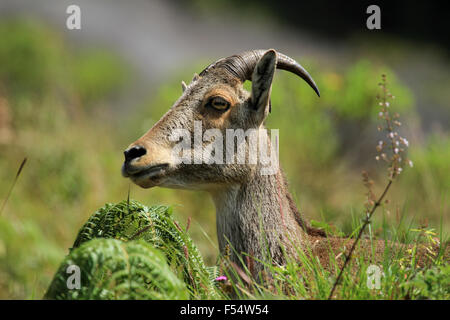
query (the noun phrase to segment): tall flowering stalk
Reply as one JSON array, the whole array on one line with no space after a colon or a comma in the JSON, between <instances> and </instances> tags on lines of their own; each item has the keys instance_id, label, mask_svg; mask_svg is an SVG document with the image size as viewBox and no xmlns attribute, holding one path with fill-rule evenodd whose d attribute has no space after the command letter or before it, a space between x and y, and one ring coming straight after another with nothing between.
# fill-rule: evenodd
<instances>
[{"instance_id":1,"label":"tall flowering stalk","mask_svg":"<svg viewBox=\"0 0 450 320\"><path fill-rule=\"evenodd\" d=\"M386 84L386 75L382 74L382 82L378 84L381 88L382 94L377 96L377 100L382 100L379 102L380 110L378 116L382 123L382 124L378 126L378 130L386 132L386 139L380 140L376 148L379 154L375 157L377 161L383 160L388 163L388 168L389 180L392 180L401 173L405 164L406 164L412 167L413 165L412 161L404 157L403 155L409 146L409 141L405 138L401 137L397 130L401 126L401 122L399 120L399 113L390 113L390 104L389 100L392 100L396 98L388 91Z\"/></svg>"},{"instance_id":2,"label":"tall flowering stalk","mask_svg":"<svg viewBox=\"0 0 450 320\"><path fill-rule=\"evenodd\" d=\"M401 125L398 112L393 114L390 111L390 101L396 98L389 92L387 86L386 75L382 74L382 80L379 84L381 91L381 95L376 95L379 101L380 110L378 116L382 123L378 127L378 131L386 133L386 138L379 141L376 147L378 154L375 159L385 161L388 165L388 181L381 195L377 198L372 190L373 181L369 177L367 172L363 171L363 181L365 186L368 190L367 195L367 201L365 205L366 212L366 216L356 238L334 283L328 299L332 299L333 295L346 267L351 259L354 251L364 231L369 224L374 213L381 204L396 177L402 172L405 163L412 167L413 165L412 161L403 156L409 144L408 140L400 136L397 130Z\"/></svg>"}]
</instances>

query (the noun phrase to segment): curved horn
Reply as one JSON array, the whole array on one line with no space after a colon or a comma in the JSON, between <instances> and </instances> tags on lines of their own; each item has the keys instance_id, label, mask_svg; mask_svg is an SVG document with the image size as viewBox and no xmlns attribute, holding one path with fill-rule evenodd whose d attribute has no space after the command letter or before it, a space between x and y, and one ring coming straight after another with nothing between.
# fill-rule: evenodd
<instances>
[{"instance_id":1,"label":"curved horn","mask_svg":"<svg viewBox=\"0 0 450 320\"><path fill-rule=\"evenodd\" d=\"M246 80L251 80L253 71L257 63L267 50L254 50L248 51L242 53L218 60L210 65L201 72L200 77L212 69L218 68L222 68L226 70L231 74L243 82ZM277 52L277 68L291 72L297 75L306 81L313 89L320 98L320 93L318 88L313 79L305 69L297 62L293 59L281 53Z\"/></svg>"}]
</instances>

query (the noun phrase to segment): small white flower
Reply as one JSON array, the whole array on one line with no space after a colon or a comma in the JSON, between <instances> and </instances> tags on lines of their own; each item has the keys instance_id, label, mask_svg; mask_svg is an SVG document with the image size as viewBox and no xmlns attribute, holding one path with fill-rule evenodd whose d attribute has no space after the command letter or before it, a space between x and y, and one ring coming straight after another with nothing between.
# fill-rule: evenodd
<instances>
[{"instance_id":1,"label":"small white flower","mask_svg":"<svg viewBox=\"0 0 450 320\"><path fill-rule=\"evenodd\" d=\"M394 138L394 133L392 132L390 132L388 136L391 138Z\"/></svg>"},{"instance_id":2,"label":"small white flower","mask_svg":"<svg viewBox=\"0 0 450 320\"><path fill-rule=\"evenodd\" d=\"M407 146L408 148L409 144L408 140L404 138L403 141L403 142L405 145L406 146Z\"/></svg>"},{"instance_id":3,"label":"small white flower","mask_svg":"<svg viewBox=\"0 0 450 320\"><path fill-rule=\"evenodd\" d=\"M395 148L394 151L395 154L398 154L399 150L398 148Z\"/></svg>"},{"instance_id":4,"label":"small white flower","mask_svg":"<svg viewBox=\"0 0 450 320\"><path fill-rule=\"evenodd\" d=\"M389 107L390 103L389 105L389 102L387 102L385 103L386 107Z\"/></svg>"},{"instance_id":5,"label":"small white flower","mask_svg":"<svg viewBox=\"0 0 450 320\"><path fill-rule=\"evenodd\" d=\"M408 163L411 168L413 167L413 163L410 159L408 162Z\"/></svg>"}]
</instances>

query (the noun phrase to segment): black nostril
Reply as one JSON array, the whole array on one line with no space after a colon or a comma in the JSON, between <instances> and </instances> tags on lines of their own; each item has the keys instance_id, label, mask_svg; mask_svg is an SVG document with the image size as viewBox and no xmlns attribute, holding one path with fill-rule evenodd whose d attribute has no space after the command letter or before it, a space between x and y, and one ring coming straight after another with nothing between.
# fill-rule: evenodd
<instances>
[{"instance_id":1,"label":"black nostril","mask_svg":"<svg viewBox=\"0 0 450 320\"><path fill-rule=\"evenodd\" d=\"M142 156L146 154L146 152L147 152L145 148L140 146L136 146L134 147L133 147L124 151L125 161L126 162L128 162L134 159Z\"/></svg>"}]
</instances>

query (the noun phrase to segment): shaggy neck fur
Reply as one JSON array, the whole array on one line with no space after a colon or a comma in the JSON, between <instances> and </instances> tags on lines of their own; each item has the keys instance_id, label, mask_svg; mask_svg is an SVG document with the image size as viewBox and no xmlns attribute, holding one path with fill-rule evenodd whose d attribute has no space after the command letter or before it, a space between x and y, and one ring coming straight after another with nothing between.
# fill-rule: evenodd
<instances>
[{"instance_id":1,"label":"shaggy neck fur","mask_svg":"<svg viewBox=\"0 0 450 320\"><path fill-rule=\"evenodd\" d=\"M296 247L302 246L306 229L306 225L301 218L297 209L287 189L287 185L280 169L275 175L262 175L257 173L245 183L228 185L212 193L216 208L218 242L222 253L228 244L230 244L231 260L239 265L239 259L237 254L246 253L255 258L272 263L281 264L285 261L285 255L282 250L287 250L287 254L295 254ZM250 262L248 267L252 273L256 274L263 269L261 264L244 257L242 261Z\"/></svg>"}]
</instances>

